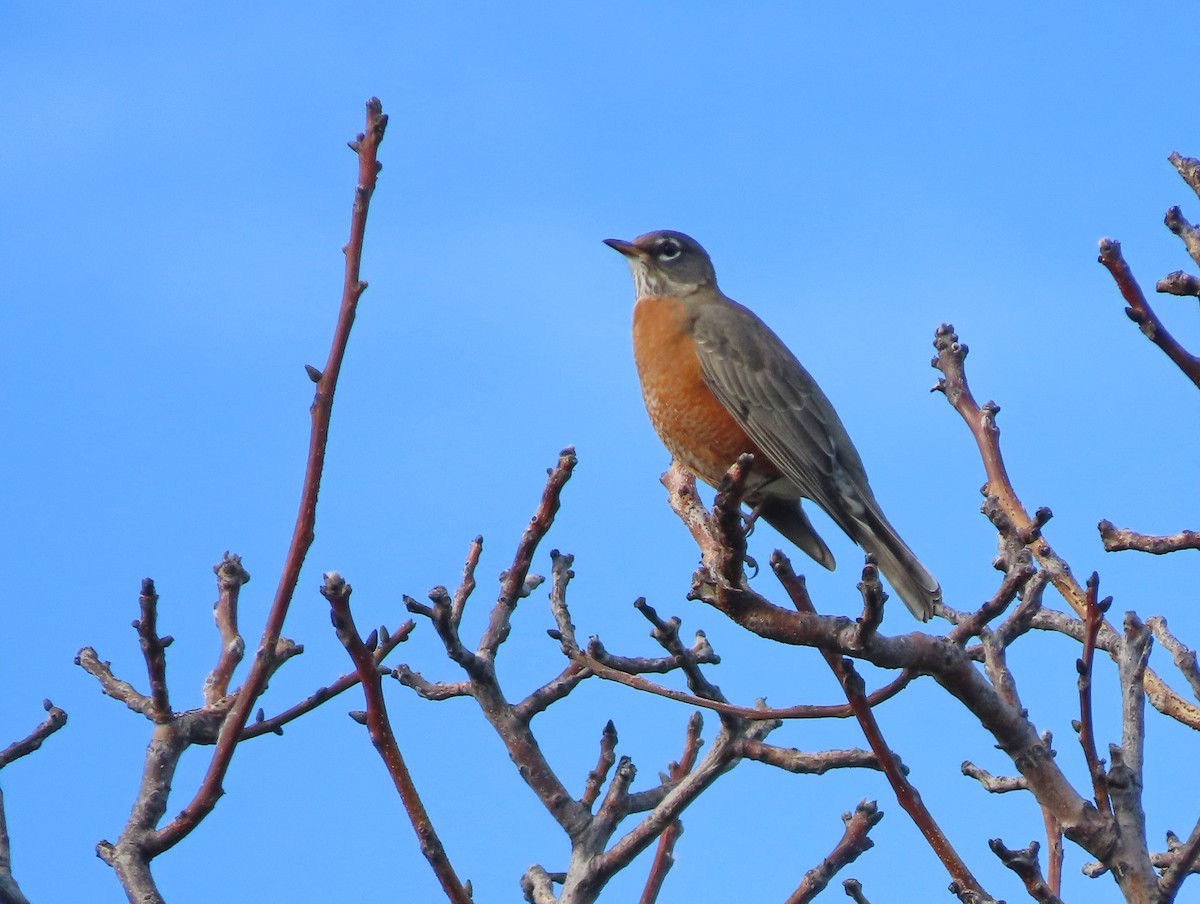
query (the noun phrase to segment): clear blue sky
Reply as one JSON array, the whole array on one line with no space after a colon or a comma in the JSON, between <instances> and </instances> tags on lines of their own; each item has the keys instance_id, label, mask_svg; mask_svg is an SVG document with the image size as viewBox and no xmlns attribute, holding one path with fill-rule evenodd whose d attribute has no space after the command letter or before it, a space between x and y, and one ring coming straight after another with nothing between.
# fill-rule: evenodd
<instances>
[{"instance_id":1,"label":"clear blue sky","mask_svg":"<svg viewBox=\"0 0 1200 904\"><path fill-rule=\"evenodd\" d=\"M194 706L217 651L211 567L227 548L240 553L254 578L243 594L243 626L251 639L269 603L295 516L312 389L301 366L323 362L337 307L355 164L343 143L362 127L362 101L378 94L391 118L362 271L368 282L339 392L315 542L285 633L307 647L274 681L264 706L279 711L349 668L316 590L322 570L340 570L353 584L360 623L402 622L401 596L455 581L472 536L487 542L466 636L478 630L557 450L574 443L581 461L547 545L575 553L574 621L619 653L654 655L635 597L706 631L725 662L709 674L734 701L837 702L838 690L816 653L771 648L685 598L696 553L657 480L668 461L641 407L628 341L632 288L624 262L599 241L669 227L692 233L712 252L723 288L769 321L823 385L855 439L882 504L960 609L992 595L994 532L978 510L983 472L964 424L930 388L933 329L951 320L972 350L967 369L978 397L997 399L1010 471L1027 505L1054 509L1048 536L1082 577L1097 567L1118 611L1164 612L1184 639L1200 640L1192 560L1103 555L1094 528L1101 517L1154 533L1195 526L1197 395L1125 318L1117 291L1095 259L1098 237L1117 236L1144 285L1188 262L1161 215L1177 202L1194 221L1200 206L1164 159L1171 150L1200 155L1182 7L1104 2L1050 11L1043 5L657 4L172 4L106 8L8 4L0 14L0 259L8 437L0 447L9 577L0 656L0 744L31 729L46 695L71 713L68 728L3 774L16 875L33 901L124 900L92 845L121 831L137 784L149 724L104 697L71 658L89 644L135 685L146 680L131 622L141 577L157 578L175 705ZM155 863L169 901L349 900L358 882L414 902L440 897L365 732L344 715L362 702L355 693L238 752L219 807L194 836ZM874 901L937 901L948 879L874 772L795 778L749 763L725 778L689 813L664 901L780 900L840 836L839 813L872 796L886 813L871 851L850 869ZM427 704L397 685L387 689L404 749L454 861L481 901L518 900L517 879L531 862L562 869L568 848L469 701ZM1020 901L1021 888L985 848L989 836L1019 847L1043 833L1032 799L991 797L957 772L963 758L1012 772L977 724L925 681L879 716L929 805L994 895ZM567 785L581 791L604 721L612 716L645 788L679 751L689 709L588 685L534 724ZM1013 652L1023 697L1082 787L1087 778L1072 733L1075 645L1036 637ZM501 662L508 695L516 699L561 668L543 593L523 603ZM1150 836L1191 829L1196 797L1170 785L1191 734L1151 717ZM820 609L855 614L856 550L822 519L841 569L807 571ZM862 744L853 724L786 726L772 740L809 749ZM430 678L458 678L426 624L398 656ZM1081 852L1068 849L1066 898L1115 901L1111 880L1080 880ZM1100 744L1120 738L1112 668L1098 676ZM1200 349L1193 305L1164 297L1158 307L1182 339ZM184 758L172 812L190 798L208 751ZM635 900L645 861L612 885L605 900ZM764 559L778 537L763 527L751 546ZM897 604L884 629L912 628Z\"/></svg>"}]
</instances>

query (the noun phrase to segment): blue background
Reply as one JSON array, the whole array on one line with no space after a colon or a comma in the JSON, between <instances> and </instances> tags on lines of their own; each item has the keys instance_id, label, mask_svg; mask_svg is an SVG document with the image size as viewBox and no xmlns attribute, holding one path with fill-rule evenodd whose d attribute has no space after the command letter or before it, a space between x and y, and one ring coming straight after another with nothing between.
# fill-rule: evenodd
<instances>
[{"instance_id":1,"label":"blue background","mask_svg":"<svg viewBox=\"0 0 1200 904\"><path fill-rule=\"evenodd\" d=\"M141 577L157 578L175 707L194 706L217 653L211 568L226 548L240 553L254 578L242 594L242 626L252 646L287 550L302 473L312 390L301 365L324 362L337 307L356 162L343 143L362 128L362 101L378 94L391 118L364 259L365 293L337 399L316 537L285 632L307 648L274 679L263 705L275 713L350 668L316 588L327 569L352 581L360 624L402 622L401 595L456 582L470 539L482 532L486 547L463 635L474 640L559 448L574 443L581 461L535 569L547 573L551 547L577 554L570 600L581 637L598 633L614 653L656 655L635 597L706 631L724 662L708 673L735 702L838 702L838 688L816 652L773 647L685 598L697 553L657 480L669 460L644 416L630 354L628 269L600 240L671 227L694 234L714 256L723 289L762 314L821 382L855 439L882 504L960 609L994 593L995 532L978 512L983 471L967 429L930 384L933 329L951 320L972 350L967 371L979 399L997 399L1008 467L1026 506L1054 509L1047 536L1081 577L1098 568L1116 611L1162 612L1185 640L1199 637L1193 558L1103 554L1094 526L1101 517L1151 533L1195 527L1197 393L1124 317L1121 297L1095 258L1098 237L1117 236L1144 286L1189 262L1160 219L1172 203L1197 220L1198 202L1164 159L1171 150L1200 155L1188 24L1178 5L1104 2L1053 10L1043 4L660 4L237 4L7 5L0 13L0 324L5 340L4 442L0 446L9 563L0 660L0 741L20 737L40 719L43 695L70 712L68 728L3 773L16 876L33 901L124 900L93 844L119 834L134 796L150 725L101 694L71 658L92 644L122 678L146 685L132 620ZM240 748L213 816L154 867L168 901L345 900L382 892L422 902L441 898L366 732L344 715L362 699L354 691L273 736ZM947 876L875 772L796 777L747 762L691 807L663 901L782 900L842 834L839 814L869 796L886 812L872 850L836 879L857 875L871 900L926 901L944 897ZM518 878L531 862L564 869L566 840L523 784L471 700L429 703L390 683L389 701L403 748L454 863L482 901L519 900ZM988 795L957 771L966 757L1000 774L1013 769L976 722L926 678L878 715L931 809L993 895L1019 901L1024 891L985 847L991 836L1018 848L1044 833L1031 797ZM680 751L689 709L591 680L533 724L549 758L578 794L610 716L645 789ZM1073 732L1076 644L1030 636L1010 656L1036 726L1055 731L1060 762L1083 790L1088 780ZM1151 839L1191 831L1196 800L1177 771L1194 733L1150 714L1147 798ZM518 699L562 668L544 591L521 604L499 662L509 699ZM856 614L857 550L820 515L840 570L805 568L819 609ZM862 745L855 724L788 724L772 741L811 750ZM459 679L427 624L395 655L431 679ZM1120 740L1114 666L1098 663L1098 742ZM1081 879L1082 852L1067 848L1066 899L1117 900L1111 879ZM1182 341L1200 347L1192 303L1153 298ZM190 799L210 750L184 756L170 813ZM635 901L649 864L645 857L610 885L604 900ZM763 559L779 538L764 526L751 543ZM913 628L894 604L884 630ZM767 574L757 588L782 596Z\"/></svg>"}]
</instances>

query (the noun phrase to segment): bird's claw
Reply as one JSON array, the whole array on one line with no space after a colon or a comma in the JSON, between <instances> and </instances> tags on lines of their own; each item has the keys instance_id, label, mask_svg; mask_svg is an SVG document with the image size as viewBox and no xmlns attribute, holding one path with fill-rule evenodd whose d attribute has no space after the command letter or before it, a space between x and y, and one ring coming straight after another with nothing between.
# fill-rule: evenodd
<instances>
[{"instance_id":1,"label":"bird's claw","mask_svg":"<svg viewBox=\"0 0 1200 904\"><path fill-rule=\"evenodd\" d=\"M757 577L759 570L759 566L755 558L751 556L748 553L743 555L743 564L752 569L752 573L748 576L751 578Z\"/></svg>"}]
</instances>

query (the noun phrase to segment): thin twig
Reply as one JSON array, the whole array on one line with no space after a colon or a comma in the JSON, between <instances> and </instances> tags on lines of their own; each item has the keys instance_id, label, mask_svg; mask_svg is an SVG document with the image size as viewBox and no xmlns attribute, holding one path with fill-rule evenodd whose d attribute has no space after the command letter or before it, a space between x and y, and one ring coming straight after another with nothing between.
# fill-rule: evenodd
<instances>
[{"instance_id":1,"label":"thin twig","mask_svg":"<svg viewBox=\"0 0 1200 904\"><path fill-rule=\"evenodd\" d=\"M615 748L618 742L618 738L614 723L610 718L603 730L601 737L599 758L596 767L589 772L585 785L585 790L579 802L590 809L598 798L600 790L609 771L616 762Z\"/></svg>"},{"instance_id":2,"label":"thin twig","mask_svg":"<svg viewBox=\"0 0 1200 904\"><path fill-rule=\"evenodd\" d=\"M1098 756L1094 735L1091 693L1093 662L1097 636L1112 599L1097 602L1098 576L1094 571L1087 583L1087 607L1085 617L1085 632L1082 657L1077 661L1080 714L1078 732L1085 759L1093 786L1093 795L1097 808L1105 815L1112 815L1112 808L1108 791L1104 763Z\"/></svg>"},{"instance_id":3,"label":"thin twig","mask_svg":"<svg viewBox=\"0 0 1200 904\"><path fill-rule=\"evenodd\" d=\"M841 814L845 829L843 836L828 856L817 866L807 872L797 889L787 899L786 904L807 904L819 894L839 871L872 847L874 842L868 837L869 831L884 817L874 801L862 800L853 811Z\"/></svg>"},{"instance_id":4,"label":"thin twig","mask_svg":"<svg viewBox=\"0 0 1200 904\"><path fill-rule=\"evenodd\" d=\"M538 545L549 530L560 505L561 494L575 467L577 460L573 447L568 447L560 453L558 464L551 470L540 503L524 533L516 551L512 565L502 576L502 585L499 597L491 612L488 626L481 638L475 654L488 662L494 661L499 645L508 637L511 617L520 599L528 595L543 579L539 576L529 577L529 568Z\"/></svg>"},{"instance_id":5,"label":"thin twig","mask_svg":"<svg viewBox=\"0 0 1200 904\"><path fill-rule=\"evenodd\" d=\"M157 632L157 610L158 598L153 579L147 578L142 581L141 592L139 596L140 616L132 625L138 634L140 647L146 664L150 689L151 708L146 714L155 722L161 724L168 722L172 715L166 680L165 648L170 645L171 637L160 638Z\"/></svg>"},{"instance_id":6,"label":"thin twig","mask_svg":"<svg viewBox=\"0 0 1200 904\"><path fill-rule=\"evenodd\" d=\"M1187 352L1165 326L1151 307L1122 255L1120 243L1116 240L1104 238L1099 243L1100 251L1099 262L1108 269L1127 303L1126 314L1139 328L1147 338L1161 349L1167 357L1200 389L1200 359Z\"/></svg>"},{"instance_id":7,"label":"thin twig","mask_svg":"<svg viewBox=\"0 0 1200 904\"><path fill-rule=\"evenodd\" d=\"M0 769L40 748L45 739L65 726L67 719L66 712L52 704L47 698L42 705L48 716L28 736L9 745L0 752ZM3 794L0 789L0 901L4 904L29 904L13 875L10 839L8 834Z\"/></svg>"},{"instance_id":8,"label":"thin twig","mask_svg":"<svg viewBox=\"0 0 1200 904\"><path fill-rule=\"evenodd\" d=\"M204 683L204 696L206 704L213 705L227 694L233 673L244 656L245 643L238 629L238 601L241 587L250 581L250 575L243 566L241 557L227 551L220 562L213 568L218 580L218 599L214 607L214 618L221 638L221 652L216 665Z\"/></svg>"},{"instance_id":9,"label":"thin twig","mask_svg":"<svg viewBox=\"0 0 1200 904\"><path fill-rule=\"evenodd\" d=\"M1030 897L1041 904L1063 904L1058 896L1052 889L1049 883L1043 878L1038 860L1039 842L1033 841L1026 849L1014 850L1008 849L1000 839L991 839L988 846L999 857L1003 864L1015 873L1023 882Z\"/></svg>"},{"instance_id":10,"label":"thin twig","mask_svg":"<svg viewBox=\"0 0 1200 904\"><path fill-rule=\"evenodd\" d=\"M871 708L867 705L861 678L855 669L852 660L842 658L833 652L822 649L822 655L842 686L867 741L879 762L902 808L907 812L950 874L953 881L966 892L986 897L986 892L953 847L923 802L918 791L907 778L896 756L887 745ZM798 611L816 615L816 610L803 583L799 581L787 558L777 550L771 557L771 567ZM863 571L863 586L879 582L877 570L869 564ZM868 586L862 590L864 598L874 589Z\"/></svg>"},{"instance_id":11,"label":"thin twig","mask_svg":"<svg viewBox=\"0 0 1200 904\"><path fill-rule=\"evenodd\" d=\"M243 729L241 741L268 733L282 734L282 727L360 683L362 677L356 671L341 676L329 685L321 688L291 707L269 718L264 718L261 708L254 720ZM381 630L378 639L378 644L373 654L377 664L382 665L384 659L401 643L407 640L415 626L413 620L408 620L392 633Z\"/></svg>"},{"instance_id":12,"label":"thin twig","mask_svg":"<svg viewBox=\"0 0 1200 904\"><path fill-rule=\"evenodd\" d=\"M183 839L212 811L223 792L223 781L244 728L274 666L275 653L301 569L314 537L317 498L324 466L334 395L359 300L368 285L360 279L363 243L369 206L381 166L376 156L388 122L379 100L373 97L366 103L366 129L351 146L358 158L359 171L351 222L350 239L344 249L345 269L342 300L334 336L324 369L316 377L316 389L311 409L310 441L298 514L280 578L251 669L223 723L214 754L205 775L191 802L148 844L149 857L165 851Z\"/></svg>"},{"instance_id":13,"label":"thin twig","mask_svg":"<svg viewBox=\"0 0 1200 904\"><path fill-rule=\"evenodd\" d=\"M390 723L382 690L379 667L373 651L362 639L354 622L349 603L352 588L335 573L327 573L320 592L331 604L331 615L337 635L356 666L366 701L366 722L372 741L390 774L419 841L421 849L449 899L456 904L470 904L471 896L456 875L443 846L426 811L401 753Z\"/></svg>"},{"instance_id":14,"label":"thin twig","mask_svg":"<svg viewBox=\"0 0 1200 904\"><path fill-rule=\"evenodd\" d=\"M668 873L674 863L673 850L683 831L682 821L675 819L660 835L654 859L638 904L654 904L657 900ZM679 761L670 764L667 780L674 783L681 781L695 766L702 742L700 735L703 725L702 715L697 711L689 719L684 744L684 749Z\"/></svg>"},{"instance_id":15,"label":"thin twig","mask_svg":"<svg viewBox=\"0 0 1200 904\"><path fill-rule=\"evenodd\" d=\"M1127 529L1119 529L1109 520L1101 520L1098 527L1104 548L1108 552L1130 550L1162 555L1186 549L1200 549L1200 532L1185 530L1173 535L1160 536L1143 534Z\"/></svg>"}]
</instances>

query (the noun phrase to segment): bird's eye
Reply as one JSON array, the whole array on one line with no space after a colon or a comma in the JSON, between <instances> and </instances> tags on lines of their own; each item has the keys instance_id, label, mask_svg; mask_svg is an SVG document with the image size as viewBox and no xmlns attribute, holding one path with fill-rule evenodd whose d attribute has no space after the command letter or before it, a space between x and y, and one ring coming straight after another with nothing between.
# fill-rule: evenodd
<instances>
[{"instance_id":1,"label":"bird's eye","mask_svg":"<svg viewBox=\"0 0 1200 904\"><path fill-rule=\"evenodd\" d=\"M669 239L660 244L657 257L661 260L666 261L673 260L679 257L681 253L681 246L675 241Z\"/></svg>"}]
</instances>

